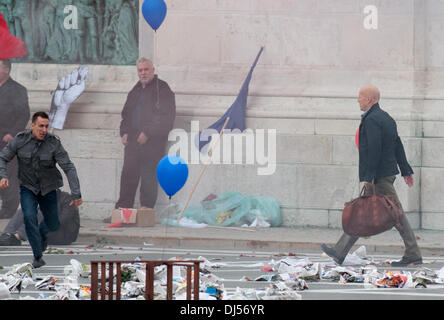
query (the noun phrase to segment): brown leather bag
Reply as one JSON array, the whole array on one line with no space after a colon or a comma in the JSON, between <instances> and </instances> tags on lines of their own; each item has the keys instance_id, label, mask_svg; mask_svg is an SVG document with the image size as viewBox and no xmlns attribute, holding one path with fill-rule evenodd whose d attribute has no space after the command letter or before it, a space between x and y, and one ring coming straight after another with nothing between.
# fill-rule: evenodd
<instances>
[{"instance_id":1,"label":"brown leather bag","mask_svg":"<svg viewBox=\"0 0 444 320\"><path fill-rule=\"evenodd\" d=\"M401 228L399 221L400 217L403 213L397 204L394 197L389 195L376 195L374 184L371 184L372 193L368 194L365 185L362 189L359 197L351 201L346 203L342 213L342 226L345 233L352 236L364 237L378 234L388 230L395 226Z\"/></svg>"}]
</instances>

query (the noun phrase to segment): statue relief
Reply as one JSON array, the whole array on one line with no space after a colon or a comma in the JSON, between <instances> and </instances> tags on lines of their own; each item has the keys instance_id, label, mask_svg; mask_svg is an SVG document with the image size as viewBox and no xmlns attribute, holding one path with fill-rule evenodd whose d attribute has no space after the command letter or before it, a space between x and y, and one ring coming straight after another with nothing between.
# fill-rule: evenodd
<instances>
[{"instance_id":1,"label":"statue relief","mask_svg":"<svg viewBox=\"0 0 444 320\"><path fill-rule=\"evenodd\" d=\"M108 0L106 5L104 31L103 33L104 37L103 49L106 55L111 59L113 63L117 63L117 61L121 61L125 64L129 64L133 61L137 60L138 52L131 49L138 45L138 19L134 12L134 9L128 1L118 0ZM115 55L111 56L112 51L116 53Z\"/></svg>"},{"instance_id":2,"label":"statue relief","mask_svg":"<svg viewBox=\"0 0 444 320\"><path fill-rule=\"evenodd\" d=\"M134 65L138 57L138 15L139 0L4 0L0 0L0 11L7 21L11 33L26 43L28 54L22 58L14 60L18 62L47 63Z\"/></svg>"},{"instance_id":3,"label":"statue relief","mask_svg":"<svg viewBox=\"0 0 444 320\"><path fill-rule=\"evenodd\" d=\"M35 54L33 38L33 30L31 20L28 18L31 14L31 8L33 4L32 2L25 0L11 0L6 2L11 3L12 9L12 20L11 25L14 25L14 35L26 43L29 59L31 60L35 59ZM0 0L0 2L4 2L4 0Z\"/></svg>"},{"instance_id":4,"label":"statue relief","mask_svg":"<svg viewBox=\"0 0 444 320\"><path fill-rule=\"evenodd\" d=\"M39 36L39 56L46 60L50 58L48 52L49 51L50 39L54 36L55 20L56 14L57 0L41 0L38 4L38 8L39 16L37 17L40 28L38 28Z\"/></svg>"},{"instance_id":5,"label":"statue relief","mask_svg":"<svg viewBox=\"0 0 444 320\"><path fill-rule=\"evenodd\" d=\"M11 34L15 34L14 27L12 12L12 0L6 0L4 1L0 1L0 12L4 18L8 25Z\"/></svg>"}]
</instances>

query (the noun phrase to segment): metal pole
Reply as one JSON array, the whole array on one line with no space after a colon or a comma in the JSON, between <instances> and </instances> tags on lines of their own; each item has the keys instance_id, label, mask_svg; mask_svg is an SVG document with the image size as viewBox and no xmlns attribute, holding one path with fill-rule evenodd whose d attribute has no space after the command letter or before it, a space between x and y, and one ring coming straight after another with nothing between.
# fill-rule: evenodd
<instances>
[{"instance_id":1,"label":"metal pole","mask_svg":"<svg viewBox=\"0 0 444 320\"><path fill-rule=\"evenodd\" d=\"M97 300L98 298L98 263L96 262L91 262L91 300Z\"/></svg>"}]
</instances>

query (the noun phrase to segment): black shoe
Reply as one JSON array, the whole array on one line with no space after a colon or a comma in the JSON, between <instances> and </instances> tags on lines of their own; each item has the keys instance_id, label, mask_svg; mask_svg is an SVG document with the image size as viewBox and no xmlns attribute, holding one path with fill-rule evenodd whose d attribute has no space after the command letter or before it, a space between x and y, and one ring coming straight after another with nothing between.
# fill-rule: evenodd
<instances>
[{"instance_id":1,"label":"black shoe","mask_svg":"<svg viewBox=\"0 0 444 320\"><path fill-rule=\"evenodd\" d=\"M46 263L42 258L36 259L34 257L34 260L32 264L33 268L39 268L45 265L46 265Z\"/></svg>"},{"instance_id":2,"label":"black shoe","mask_svg":"<svg viewBox=\"0 0 444 320\"><path fill-rule=\"evenodd\" d=\"M0 236L0 246L20 246L21 244L21 240L17 239L14 235L5 233Z\"/></svg>"},{"instance_id":3,"label":"black shoe","mask_svg":"<svg viewBox=\"0 0 444 320\"><path fill-rule=\"evenodd\" d=\"M44 235L42 235L42 252L45 252L48 246L48 242L46 236Z\"/></svg>"},{"instance_id":4,"label":"black shoe","mask_svg":"<svg viewBox=\"0 0 444 320\"><path fill-rule=\"evenodd\" d=\"M103 223L111 223L111 217L107 217L109 218L105 218L101 221L103 221Z\"/></svg>"},{"instance_id":5,"label":"black shoe","mask_svg":"<svg viewBox=\"0 0 444 320\"><path fill-rule=\"evenodd\" d=\"M339 265L343 264L344 258L339 257L339 256L336 251L332 248L328 247L326 244L322 244L321 247L324 253L325 253L330 257Z\"/></svg>"},{"instance_id":6,"label":"black shoe","mask_svg":"<svg viewBox=\"0 0 444 320\"><path fill-rule=\"evenodd\" d=\"M401 267L411 265L415 265L422 264L423 262L421 257L417 258L419 257L404 257L399 261L395 261L391 262L391 266L397 267Z\"/></svg>"}]
</instances>

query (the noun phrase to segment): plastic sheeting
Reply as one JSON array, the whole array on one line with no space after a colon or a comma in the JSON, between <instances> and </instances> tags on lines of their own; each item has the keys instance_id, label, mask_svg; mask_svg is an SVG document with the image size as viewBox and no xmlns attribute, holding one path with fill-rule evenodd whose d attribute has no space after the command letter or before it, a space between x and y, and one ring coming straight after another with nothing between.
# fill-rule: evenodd
<instances>
[{"instance_id":1,"label":"plastic sheeting","mask_svg":"<svg viewBox=\"0 0 444 320\"><path fill-rule=\"evenodd\" d=\"M238 192L232 191L228 191L218 195L211 194L202 201L189 206L184 212L181 219L185 219L187 223L183 225L177 222L178 212L175 219L164 219L163 224L178 226L192 226L194 221L197 224L204 224L214 226L231 226L272 227L277 227L281 226L282 222L280 210L280 206L277 200L271 197L261 196L245 196Z\"/></svg>"}]
</instances>

